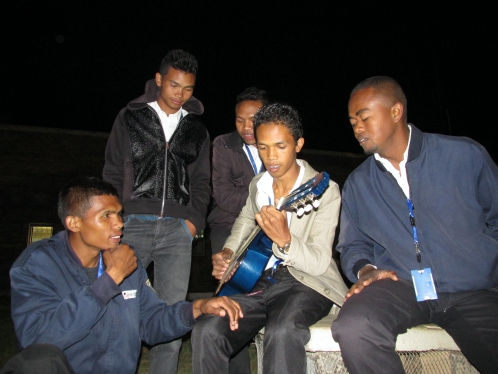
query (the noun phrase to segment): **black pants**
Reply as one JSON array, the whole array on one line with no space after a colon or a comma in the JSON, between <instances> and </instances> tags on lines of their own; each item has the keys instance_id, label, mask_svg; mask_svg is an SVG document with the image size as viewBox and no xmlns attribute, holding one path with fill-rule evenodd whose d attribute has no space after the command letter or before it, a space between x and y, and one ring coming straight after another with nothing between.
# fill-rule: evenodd
<instances>
[{"instance_id":1,"label":"black pants","mask_svg":"<svg viewBox=\"0 0 498 374\"><path fill-rule=\"evenodd\" d=\"M48 344L34 344L27 347L22 351L7 362L0 372L0 374L75 374L62 350L55 346Z\"/></svg>"},{"instance_id":2,"label":"black pants","mask_svg":"<svg viewBox=\"0 0 498 374\"><path fill-rule=\"evenodd\" d=\"M423 324L434 323L445 329L454 340L468 360L482 373L498 373L498 289L453 293L439 293L437 300L417 302L412 283L405 280L394 281L386 279L374 282L358 294L353 296L345 302L332 326L333 338L339 342L344 362L350 374L378 373L381 367L383 373L404 373L401 361L395 350L396 336L405 332L409 328Z\"/></svg>"},{"instance_id":3,"label":"black pants","mask_svg":"<svg viewBox=\"0 0 498 374\"><path fill-rule=\"evenodd\" d=\"M248 346L243 347L239 353L233 356L230 361L230 367L229 374L251 374L250 365L250 359L249 355ZM210 240L211 244L212 254L215 254L222 251L225 242L231 232L232 225L228 226L211 226L210 236Z\"/></svg>"},{"instance_id":4,"label":"black pants","mask_svg":"<svg viewBox=\"0 0 498 374\"><path fill-rule=\"evenodd\" d=\"M310 338L309 327L328 314L332 306L333 302L295 279L286 269L275 272L276 284L266 280L266 271L254 290L264 288L263 292L254 296L235 295L231 298L240 303L244 316L239 322L239 329L231 332L226 318L220 318L216 316L201 316L194 328L191 339L193 352L192 359L193 373L197 374L206 373L228 373L230 357L242 348L263 326L265 329L263 371L267 373L282 373L289 374L306 372L306 355L304 347Z\"/></svg>"}]
</instances>

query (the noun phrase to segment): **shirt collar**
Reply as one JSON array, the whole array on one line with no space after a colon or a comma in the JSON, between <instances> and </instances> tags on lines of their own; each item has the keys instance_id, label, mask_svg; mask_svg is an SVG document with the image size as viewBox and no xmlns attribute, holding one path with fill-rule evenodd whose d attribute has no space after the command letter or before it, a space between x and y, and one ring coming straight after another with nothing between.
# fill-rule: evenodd
<instances>
[{"instance_id":1,"label":"shirt collar","mask_svg":"<svg viewBox=\"0 0 498 374\"><path fill-rule=\"evenodd\" d=\"M257 183L257 191L258 189L257 201L259 208L267 205L274 204L273 179L267 170ZM301 161L302 160L297 159L296 161L300 168L299 174L293 187L291 191L292 191L299 187L302 183L304 176L305 168Z\"/></svg>"}]
</instances>

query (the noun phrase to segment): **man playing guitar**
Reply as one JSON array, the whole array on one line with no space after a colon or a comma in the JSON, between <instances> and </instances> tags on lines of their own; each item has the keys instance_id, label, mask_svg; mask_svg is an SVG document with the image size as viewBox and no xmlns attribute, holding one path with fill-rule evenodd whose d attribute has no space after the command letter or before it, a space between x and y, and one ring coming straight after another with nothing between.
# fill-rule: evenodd
<instances>
[{"instance_id":1,"label":"man playing guitar","mask_svg":"<svg viewBox=\"0 0 498 374\"><path fill-rule=\"evenodd\" d=\"M338 185L332 181L319 199L321 207L308 210L306 214L298 215L294 212L281 212L275 208L279 201L318 173L306 161L296 159L304 143L301 120L296 110L286 104L274 103L262 107L254 116L254 128L259 155L267 171L254 177L249 188L249 197L234 225L221 253L213 255L213 275L220 280L240 246L258 224L271 241L273 255L257 284L250 293L230 296L241 305L245 317L239 321L239 329L235 332L228 329L226 325L208 316L200 317L192 333L193 373L228 373L230 358L239 352L261 328L265 327L265 335L263 369L265 373L306 373L305 345L310 339L309 327L328 314L333 304L342 305L347 289L332 258L332 245L338 220L340 204L340 195Z\"/></svg>"}]
</instances>

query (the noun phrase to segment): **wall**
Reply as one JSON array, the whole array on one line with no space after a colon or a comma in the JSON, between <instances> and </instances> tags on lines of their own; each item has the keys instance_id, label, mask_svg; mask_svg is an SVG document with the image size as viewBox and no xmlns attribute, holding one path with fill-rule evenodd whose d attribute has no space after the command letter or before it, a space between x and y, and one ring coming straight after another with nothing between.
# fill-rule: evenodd
<instances>
[{"instance_id":1,"label":"wall","mask_svg":"<svg viewBox=\"0 0 498 374\"><path fill-rule=\"evenodd\" d=\"M0 290L9 288L8 270L13 262L26 246L29 223L47 223L55 226L54 233L63 229L56 212L57 196L60 187L73 178L83 175L100 176L104 162L104 152L107 141L108 133L6 125L0 125L0 249L3 257L0 263ZM328 172L331 178L342 186L348 174L365 159L361 154L318 151L304 149L299 157L307 160L316 170ZM210 274L211 268L209 240L196 243L199 255L193 257L191 287L190 291L210 291L214 284ZM209 231L205 233L208 240Z\"/></svg>"}]
</instances>

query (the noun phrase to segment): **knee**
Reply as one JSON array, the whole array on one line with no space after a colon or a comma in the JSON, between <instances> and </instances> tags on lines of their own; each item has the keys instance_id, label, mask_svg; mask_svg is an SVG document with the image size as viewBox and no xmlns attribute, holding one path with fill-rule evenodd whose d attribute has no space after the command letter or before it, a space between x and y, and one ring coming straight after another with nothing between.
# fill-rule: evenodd
<instances>
[{"instance_id":1,"label":"knee","mask_svg":"<svg viewBox=\"0 0 498 374\"><path fill-rule=\"evenodd\" d=\"M193 345L197 345L202 346L208 344L217 344L226 337L226 328L229 324L225 319L217 316L208 315L204 315L199 317L192 331L192 336L191 340Z\"/></svg>"},{"instance_id":2,"label":"knee","mask_svg":"<svg viewBox=\"0 0 498 374\"><path fill-rule=\"evenodd\" d=\"M370 319L370 315L359 308L350 308L345 304L341 309L336 320L333 321L331 328L334 340L340 343L344 343L348 341L354 341L363 336L370 335L370 331L374 330L374 325L373 320Z\"/></svg>"},{"instance_id":3,"label":"knee","mask_svg":"<svg viewBox=\"0 0 498 374\"><path fill-rule=\"evenodd\" d=\"M50 344L32 344L15 356L9 360L3 368L1 373L37 373L41 374L52 373L58 373L75 374L69 363L63 351L59 348Z\"/></svg>"},{"instance_id":4,"label":"knee","mask_svg":"<svg viewBox=\"0 0 498 374\"><path fill-rule=\"evenodd\" d=\"M274 341L280 344L279 342L287 342L288 345L291 342L299 342L299 344L305 345L309 341L310 337L310 331L308 327L294 322L294 321L289 320L283 322L281 321L277 324L267 324L265 327L265 344L268 344Z\"/></svg>"}]
</instances>

